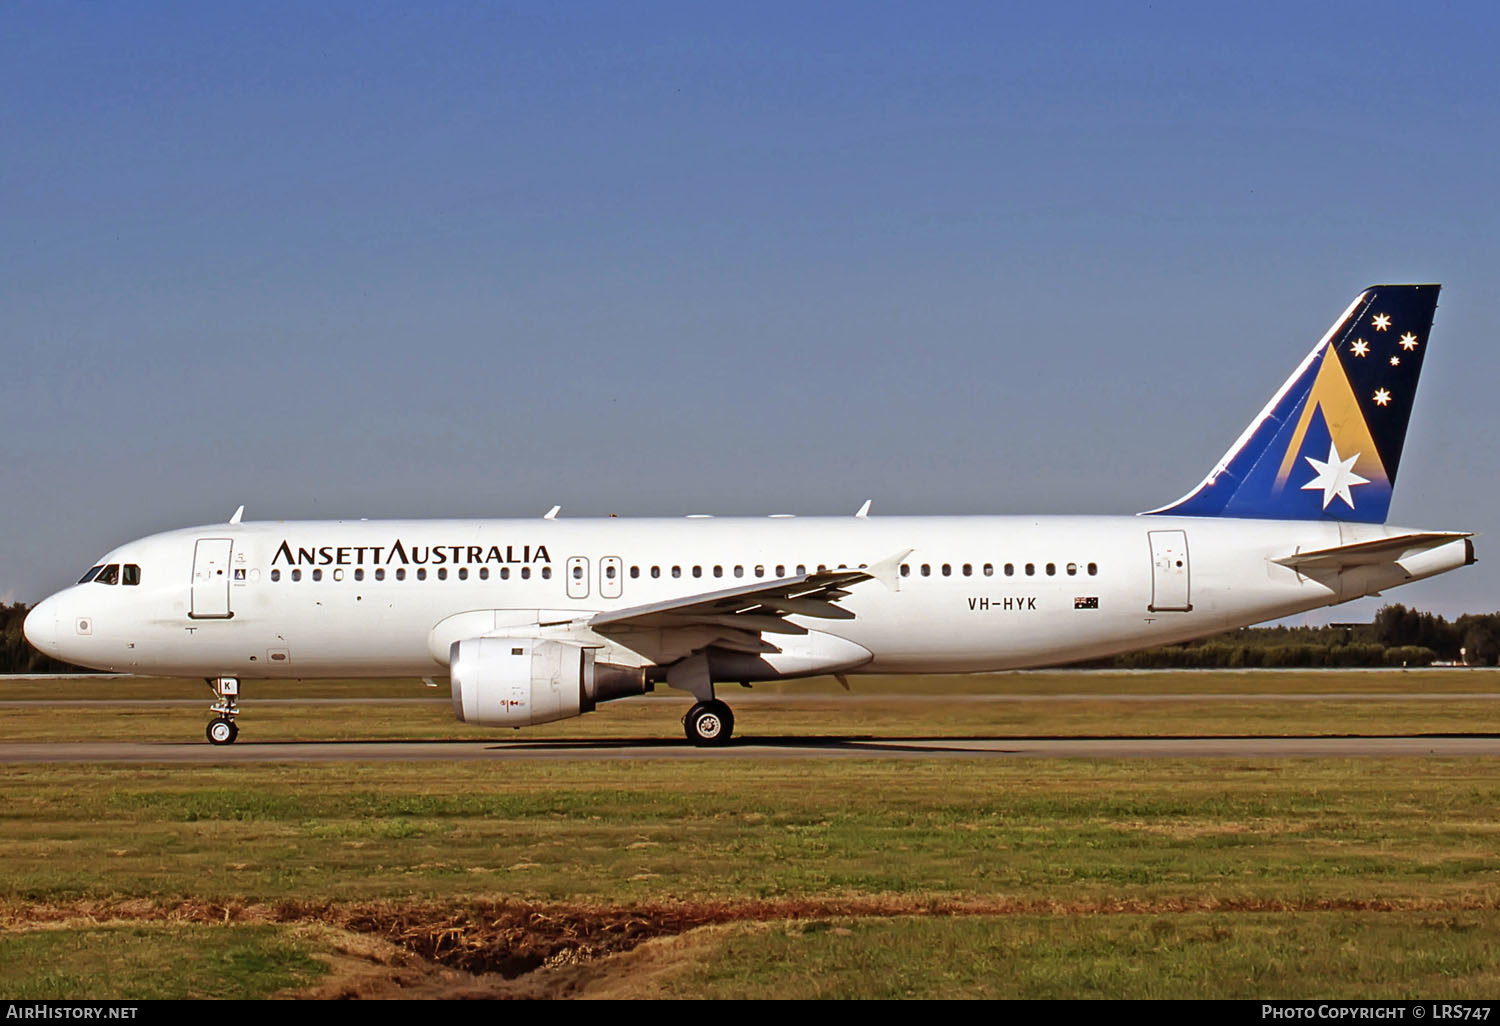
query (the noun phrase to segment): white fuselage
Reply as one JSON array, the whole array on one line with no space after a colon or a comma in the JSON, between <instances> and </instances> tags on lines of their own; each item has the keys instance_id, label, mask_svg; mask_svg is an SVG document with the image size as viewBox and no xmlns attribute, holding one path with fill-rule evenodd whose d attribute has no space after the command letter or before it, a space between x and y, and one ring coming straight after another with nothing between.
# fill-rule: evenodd
<instances>
[{"instance_id":1,"label":"white fuselage","mask_svg":"<svg viewBox=\"0 0 1500 1026\"><path fill-rule=\"evenodd\" d=\"M99 563L139 566L138 584L79 583L45 600L27 621L27 634L38 647L67 661L104 670L164 675L252 678L443 676L451 643L492 629L585 620L592 613L642 606L827 568L871 566L905 552L896 589L874 579L854 584L840 604L852 619L791 618L793 622L868 650L869 658L843 672L976 672L1062 663L1186 639L1338 603L1465 564L1465 542L1454 541L1408 559L1315 578L1271 561L1287 555L1402 534L1383 525L1208 518L971 516L957 517L436 520L242 523L171 531L122 545ZM814 659L784 676L827 670Z\"/></svg>"}]
</instances>

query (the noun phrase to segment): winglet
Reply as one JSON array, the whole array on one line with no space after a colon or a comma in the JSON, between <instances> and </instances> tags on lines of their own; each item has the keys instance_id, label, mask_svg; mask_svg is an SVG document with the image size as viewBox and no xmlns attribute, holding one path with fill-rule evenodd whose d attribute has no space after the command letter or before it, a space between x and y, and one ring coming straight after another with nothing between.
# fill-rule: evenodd
<instances>
[{"instance_id":1,"label":"winglet","mask_svg":"<svg viewBox=\"0 0 1500 1026\"><path fill-rule=\"evenodd\" d=\"M552 520L556 519L561 509L561 505L554 505L544 516L544 520Z\"/></svg>"},{"instance_id":2,"label":"winglet","mask_svg":"<svg viewBox=\"0 0 1500 1026\"><path fill-rule=\"evenodd\" d=\"M867 519L872 505L872 499L867 499L854 516L860 519Z\"/></svg>"},{"instance_id":3,"label":"winglet","mask_svg":"<svg viewBox=\"0 0 1500 1026\"><path fill-rule=\"evenodd\" d=\"M237 509L228 522L231 525L237 525L241 523L243 515L245 511L245 507L242 503Z\"/></svg>"},{"instance_id":4,"label":"winglet","mask_svg":"<svg viewBox=\"0 0 1500 1026\"><path fill-rule=\"evenodd\" d=\"M866 572L892 591L899 591L900 567L903 562L914 550L910 548L893 555L869 567Z\"/></svg>"}]
</instances>

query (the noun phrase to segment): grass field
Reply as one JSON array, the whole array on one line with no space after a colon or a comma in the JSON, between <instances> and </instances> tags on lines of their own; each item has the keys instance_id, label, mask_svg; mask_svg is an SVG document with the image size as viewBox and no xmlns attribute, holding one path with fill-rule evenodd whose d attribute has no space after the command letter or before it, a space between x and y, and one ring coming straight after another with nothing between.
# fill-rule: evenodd
<instances>
[{"instance_id":1,"label":"grass field","mask_svg":"<svg viewBox=\"0 0 1500 1026\"><path fill-rule=\"evenodd\" d=\"M711 759L216 766L8 765L0 773L0 997L322 994L362 964L397 974L432 956L449 965L499 967L517 950L538 951L535 970L514 980L424 975L438 997L485 985L497 993L641 996L1413 997L1494 995L1500 939L1500 759L727 761ZM962 678L927 702L908 699L916 682L877 681L854 704L824 685L738 706L742 733L1088 735L1474 732L1495 719L1500 703L1483 699L1415 700L1404 693L1493 693L1500 674L1431 671L1406 674L1038 674L989 679L989 691L1082 697L1034 702L976 702L986 680ZM420 685L347 683L315 690L351 704L255 705L254 698L298 693L292 683L247 690L246 738L494 736L453 722L445 704L357 705L357 697L422 695ZM201 707L0 708L0 739L201 738ZM556 736L673 736L684 700L669 692L535 731ZM204 698L202 684L120 681L113 698ZM85 696L70 682L0 683L0 700ZM1321 701L1200 702L1191 694L1236 692L1327 693ZM1110 694L1167 694L1180 700L1130 703ZM582 926L606 913L625 926ZM509 915L526 936L494 926Z\"/></svg>"}]
</instances>

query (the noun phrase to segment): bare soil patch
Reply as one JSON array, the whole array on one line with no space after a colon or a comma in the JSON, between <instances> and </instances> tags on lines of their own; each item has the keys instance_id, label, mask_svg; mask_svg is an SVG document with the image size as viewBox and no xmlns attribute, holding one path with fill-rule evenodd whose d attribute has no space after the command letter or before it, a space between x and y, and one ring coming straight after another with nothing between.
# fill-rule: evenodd
<instances>
[{"instance_id":1,"label":"bare soil patch","mask_svg":"<svg viewBox=\"0 0 1500 1026\"><path fill-rule=\"evenodd\" d=\"M499 900L452 904L383 902L358 904L157 902L146 900L9 903L0 907L0 928L12 931L144 922L288 924L330 964L331 971L306 998L524 998L649 996L656 981L690 961L693 953L712 944L713 928L741 922L794 922L838 917L1165 914L1204 912L1409 911L1451 912L1495 909L1496 901L1422 902L1322 900L1301 901L1206 899L1157 901L1083 902L990 901L970 902L879 900L691 902L623 907L532 904Z\"/></svg>"}]
</instances>

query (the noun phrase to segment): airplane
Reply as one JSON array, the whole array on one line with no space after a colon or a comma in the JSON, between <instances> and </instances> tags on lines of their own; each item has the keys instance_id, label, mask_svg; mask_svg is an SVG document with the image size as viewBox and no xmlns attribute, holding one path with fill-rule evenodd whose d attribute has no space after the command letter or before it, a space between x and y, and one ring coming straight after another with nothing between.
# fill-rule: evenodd
<instances>
[{"instance_id":1,"label":"airplane","mask_svg":"<svg viewBox=\"0 0 1500 1026\"><path fill-rule=\"evenodd\" d=\"M1367 596L1476 562L1472 532L1418 530L1385 525L1440 286L1379 284L1359 294L1197 487L1169 505L1131 516L871 516L869 501L854 516L563 519L556 507L533 519L243 522L243 505L227 523L170 531L123 544L95 562L78 583L44 600L25 619L25 635L36 648L61 660L100 670L205 679L216 694L206 735L216 746L236 741L241 680L447 676L455 717L469 724L522 727L573 717L664 683L695 699L683 721L686 739L702 747L726 744L734 731L733 713L714 686L837 675L984 672L1062 664L1181 641Z\"/></svg>"}]
</instances>

